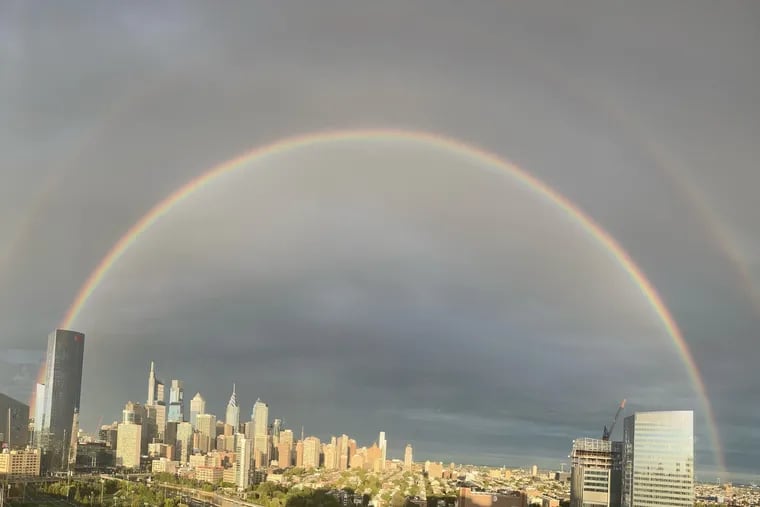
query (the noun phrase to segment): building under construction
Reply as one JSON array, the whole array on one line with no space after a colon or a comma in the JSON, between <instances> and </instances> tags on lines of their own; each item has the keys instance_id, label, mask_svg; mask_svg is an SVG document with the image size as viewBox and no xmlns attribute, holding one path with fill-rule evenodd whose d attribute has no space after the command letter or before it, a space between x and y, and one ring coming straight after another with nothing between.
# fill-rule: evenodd
<instances>
[{"instance_id":1,"label":"building under construction","mask_svg":"<svg viewBox=\"0 0 760 507\"><path fill-rule=\"evenodd\" d=\"M571 457L572 468L571 473L571 507L620 507L620 488L622 477L621 457L622 443L607 440L590 438L574 439Z\"/></svg>"},{"instance_id":2,"label":"building under construction","mask_svg":"<svg viewBox=\"0 0 760 507\"><path fill-rule=\"evenodd\" d=\"M601 439L585 438L574 440L571 455L571 507L620 507L621 503L622 469L622 454L623 446L622 442L610 442L611 435L617 421L625 406L626 400L623 400L619 407L609 428L605 425Z\"/></svg>"}]
</instances>

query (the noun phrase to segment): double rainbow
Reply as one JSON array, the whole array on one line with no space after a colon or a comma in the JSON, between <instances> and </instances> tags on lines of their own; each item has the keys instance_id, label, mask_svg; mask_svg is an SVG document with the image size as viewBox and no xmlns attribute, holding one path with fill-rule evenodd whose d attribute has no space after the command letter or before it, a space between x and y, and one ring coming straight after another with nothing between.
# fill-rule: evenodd
<instances>
[{"instance_id":1,"label":"double rainbow","mask_svg":"<svg viewBox=\"0 0 760 507\"><path fill-rule=\"evenodd\" d=\"M180 187L157 204L128 230L112 247L83 284L60 324L60 328L71 328L90 297L96 290L111 268L140 236L163 216L168 213L177 205L219 177L249 165L292 150L331 143L349 143L357 141L413 141L468 157L487 165L500 170L531 191L544 199L579 225L588 235L608 252L637 287L664 326L686 368L689 377L705 412L709 435L720 471L725 469L722 451L713 412L701 377L692 355L676 322L653 285L618 242L596 222L571 201L526 171L504 160L495 154L451 138L425 132L388 129L362 129L320 132L286 138L264 146L256 148L212 168Z\"/></svg>"}]
</instances>

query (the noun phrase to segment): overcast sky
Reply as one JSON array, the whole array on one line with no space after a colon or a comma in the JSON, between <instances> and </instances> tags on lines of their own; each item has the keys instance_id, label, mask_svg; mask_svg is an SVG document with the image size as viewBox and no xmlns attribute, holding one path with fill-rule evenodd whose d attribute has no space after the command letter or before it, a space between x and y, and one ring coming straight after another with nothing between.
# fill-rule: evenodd
<instances>
[{"instance_id":1,"label":"overcast sky","mask_svg":"<svg viewBox=\"0 0 760 507\"><path fill-rule=\"evenodd\" d=\"M356 127L406 128L442 134L499 153L572 200L618 240L657 288L684 332L713 404L728 468L738 477L757 477L760 458L760 346L760 210L756 199L760 183L760 4L752 1L535 2L307 1L258 2L2 2L0 15L0 387L10 395L28 400L50 331L57 325L90 271L131 225L167 194L217 163L285 136ZM419 459L560 467L575 437L599 435L623 397L629 400L627 410L694 409L697 473L707 480L718 472L703 407L664 326L611 255L550 203L479 161L422 142L369 140L296 149L216 181L178 206L141 237L105 278L74 324L87 335L82 408L84 428L117 419L126 400L146 401L149 360L156 360L159 377L185 380L187 401L199 390L220 417L235 381L244 419L258 396L291 428L324 437L346 432L368 446L385 429L394 458L411 442Z\"/></svg>"}]
</instances>

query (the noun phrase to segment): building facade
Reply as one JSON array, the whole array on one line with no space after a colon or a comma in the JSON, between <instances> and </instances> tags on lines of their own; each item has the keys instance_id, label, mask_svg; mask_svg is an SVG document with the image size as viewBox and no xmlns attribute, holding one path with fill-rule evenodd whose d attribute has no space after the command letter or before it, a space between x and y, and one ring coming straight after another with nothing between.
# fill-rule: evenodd
<instances>
[{"instance_id":1,"label":"building facade","mask_svg":"<svg viewBox=\"0 0 760 507\"><path fill-rule=\"evenodd\" d=\"M233 427L233 432L236 433L239 431L240 421L240 409L237 403L236 397L236 393L235 384L233 384L233 388L231 396L229 401L227 405L225 417L225 423Z\"/></svg>"},{"instance_id":2,"label":"building facade","mask_svg":"<svg viewBox=\"0 0 760 507\"><path fill-rule=\"evenodd\" d=\"M185 422L184 401L184 387L182 381L174 379L171 383L170 392L170 396L167 414L167 421L174 422Z\"/></svg>"},{"instance_id":3,"label":"building facade","mask_svg":"<svg viewBox=\"0 0 760 507\"><path fill-rule=\"evenodd\" d=\"M40 414L35 413L35 419L40 416L37 446L43 449L43 468L51 470L62 470L67 468L75 413L79 411L80 403L85 337L83 333L67 330L58 329L49 334L46 360L44 396Z\"/></svg>"},{"instance_id":4,"label":"building facade","mask_svg":"<svg viewBox=\"0 0 760 507\"><path fill-rule=\"evenodd\" d=\"M0 477L4 478L17 477L40 476L41 457L39 449L33 449L13 450L5 449L0 454Z\"/></svg>"},{"instance_id":5,"label":"building facade","mask_svg":"<svg viewBox=\"0 0 760 507\"><path fill-rule=\"evenodd\" d=\"M411 471L413 462L413 449L411 444L407 444L405 448L404 461L404 469L407 471Z\"/></svg>"},{"instance_id":6,"label":"building facade","mask_svg":"<svg viewBox=\"0 0 760 507\"><path fill-rule=\"evenodd\" d=\"M29 443L29 406L6 395L0 393L0 441L11 449L24 449Z\"/></svg>"},{"instance_id":7,"label":"building facade","mask_svg":"<svg viewBox=\"0 0 760 507\"><path fill-rule=\"evenodd\" d=\"M129 469L139 469L141 462L142 425L131 422L123 422L118 425L117 435L116 466L123 467Z\"/></svg>"},{"instance_id":8,"label":"building facade","mask_svg":"<svg viewBox=\"0 0 760 507\"><path fill-rule=\"evenodd\" d=\"M675 507L694 507L694 456L693 411L663 411L661 412L638 412L624 420L624 431L622 465L623 470L622 503L623 507L660 507L664 505Z\"/></svg>"},{"instance_id":9,"label":"building facade","mask_svg":"<svg viewBox=\"0 0 760 507\"><path fill-rule=\"evenodd\" d=\"M620 507L619 487L615 487L615 481L621 481L620 473L616 473L615 467L621 461L615 457L615 449L612 442L604 440L591 438L574 439L571 455L571 507Z\"/></svg>"}]
</instances>

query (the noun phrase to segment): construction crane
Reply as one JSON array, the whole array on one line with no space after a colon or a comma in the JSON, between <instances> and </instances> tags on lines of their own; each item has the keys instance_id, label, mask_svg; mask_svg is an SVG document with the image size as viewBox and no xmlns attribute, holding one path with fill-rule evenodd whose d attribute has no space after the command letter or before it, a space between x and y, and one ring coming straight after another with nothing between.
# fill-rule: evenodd
<instances>
[{"instance_id":1,"label":"construction crane","mask_svg":"<svg viewBox=\"0 0 760 507\"><path fill-rule=\"evenodd\" d=\"M609 441L611 435L617 421L621 413L625 406L626 401L627 400L623 399L619 407L609 428L605 425L603 432L602 440Z\"/></svg>"}]
</instances>

